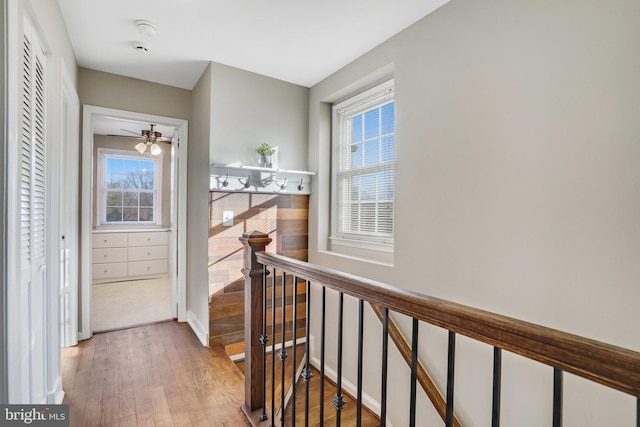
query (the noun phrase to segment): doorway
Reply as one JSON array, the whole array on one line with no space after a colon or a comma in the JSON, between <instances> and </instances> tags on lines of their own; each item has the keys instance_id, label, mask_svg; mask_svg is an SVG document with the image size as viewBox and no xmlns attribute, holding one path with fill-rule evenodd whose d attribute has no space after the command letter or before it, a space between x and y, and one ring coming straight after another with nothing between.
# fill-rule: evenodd
<instances>
[{"instance_id":1,"label":"doorway","mask_svg":"<svg viewBox=\"0 0 640 427\"><path fill-rule=\"evenodd\" d=\"M90 338L94 331L114 329L170 318L186 321L186 281L184 276L186 261L186 242L184 238L186 227L186 184L187 120L178 119L85 105L83 127L81 236L82 244L82 291L80 339ZM157 141L147 140L135 150L146 129L146 135L160 135ZM150 142L157 143L152 152Z\"/></svg>"}]
</instances>

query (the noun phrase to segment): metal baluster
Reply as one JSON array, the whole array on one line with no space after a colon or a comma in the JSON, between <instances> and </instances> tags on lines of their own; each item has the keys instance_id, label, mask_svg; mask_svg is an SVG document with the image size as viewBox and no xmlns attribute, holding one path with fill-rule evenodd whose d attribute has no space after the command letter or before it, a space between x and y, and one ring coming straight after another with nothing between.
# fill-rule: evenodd
<instances>
[{"instance_id":1,"label":"metal baluster","mask_svg":"<svg viewBox=\"0 0 640 427\"><path fill-rule=\"evenodd\" d=\"M292 426L296 427L295 426L296 412L296 392L297 380L296 376L297 370L296 361L297 353L296 349L297 345L297 335L296 331L297 325L297 277L293 275L293 288L292 295L293 313L292 340L293 344L292 355L292 413L291 417L292 419Z\"/></svg>"},{"instance_id":2,"label":"metal baluster","mask_svg":"<svg viewBox=\"0 0 640 427\"><path fill-rule=\"evenodd\" d=\"M502 351L499 347L494 347L493 376L493 391L492 414L492 427L499 427L500 423L500 415L501 393L501 371Z\"/></svg>"},{"instance_id":3,"label":"metal baluster","mask_svg":"<svg viewBox=\"0 0 640 427\"><path fill-rule=\"evenodd\" d=\"M418 320L414 318L413 320L412 333L412 344L411 367L410 403L410 427L415 427L416 423L416 405L417 383L418 354L418 332L419 325Z\"/></svg>"},{"instance_id":4,"label":"metal baluster","mask_svg":"<svg viewBox=\"0 0 640 427\"><path fill-rule=\"evenodd\" d=\"M388 308L383 308L383 320L382 343L382 368L381 391L381 401L380 424L381 427L386 426L386 414L387 390L388 346Z\"/></svg>"},{"instance_id":5,"label":"metal baluster","mask_svg":"<svg viewBox=\"0 0 640 427\"><path fill-rule=\"evenodd\" d=\"M306 354L305 367L303 371L302 376L306 383L305 398L305 427L309 427L309 405L310 385L310 381L313 375L312 375L310 367L310 333L311 301L310 283L307 279L306 284L306 338L305 348Z\"/></svg>"},{"instance_id":6,"label":"metal baluster","mask_svg":"<svg viewBox=\"0 0 640 427\"><path fill-rule=\"evenodd\" d=\"M285 334L286 320L286 274L283 270L282 274L281 289L281 339L281 348L279 353L279 357L281 361L281 425L285 426L285 366L288 355L285 346L286 338Z\"/></svg>"},{"instance_id":7,"label":"metal baluster","mask_svg":"<svg viewBox=\"0 0 640 427\"><path fill-rule=\"evenodd\" d=\"M562 419L563 383L562 372L559 368L554 368L553 383L553 427L562 427Z\"/></svg>"},{"instance_id":8,"label":"metal baluster","mask_svg":"<svg viewBox=\"0 0 640 427\"><path fill-rule=\"evenodd\" d=\"M260 340L263 347L263 356L262 360L263 364L263 380L262 382L263 392L262 413L260 417L260 421L265 421L268 417L266 413L266 347L269 340L267 334L267 278L268 270L266 266L263 266L263 302L262 300L263 306L262 333Z\"/></svg>"},{"instance_id":9,"label":"metal baluster","mask_svg":"<svg viewBox=\"0 0 640 427\"><path fill-rule=\"evenodd\" d=\"M637 427L640 427L640 397L638 397L636 407L637 405L636 412L636 421Z\"/></svg>"},{"instance_id":10,"label":"metal baluster","mask_svg":"<svg viewBox=\"0 0 640 427\"><path fill-rule=\"evenodd\" d=\"M271 356L272 360L271 379L271 427L275 426L275 356L275 344L276 340L275 336L276 320L276 268L274 267L272 271L272 301L271 305L272 315L272 322L271 333L272 337Z\"/></svg>"},{"instance_id":11,"label":"metal baluster","mask_svg":"<svg viewBox=\"0 0 640 427\"><path fill-rule=\"evenodd\" d=\"M324 388L325 380L324 382L325 374L325 336L326 314L326 287L322 286L322 298L321 321L321 361L320 384L320 412L319 417L320 424L322 427L324 420Z\"/></svg>"},{"instance_id":12,"label":"metal baluster","mask_svg":"<svg viewBox=\"0 0 640 427\"><path fill-rule=\"evenodd\" d=\"M448 358L447 381L447 390L446 413L446 418L445 423L446 427L452 427L454 418L454 381L455 359L455 333L449 330L448 351Z\"/></svg>"},{"instance_id":13,"label":"metal baluster","mask_svg":"<svg viewBox=\"0 0 640 427\"><path fill-rule=\"evenodd\" d=\"M358 357L357 380L357 406L356 408L357 412L356 417L357 427L361 427L362 423L362 398L363 376L363 320L364 302L361 298L359 301L358 324Z\"/></svg>"},{"instance_id":14,"label":"metal baluster","mask_svg":"<svg viewBox=\"0 0 640 427\"><path fill-rule=\"evenodd\" d=\"M336 394L332 401L336 410L336 427L340 427L341 423L341 410L345 403L342 393L342 355L343 333L343 319L344 295L341 291L339 294L338 313L338 334L337 341L338 339L337 348L337 375Z\"/></svg>"},{"instance_id":15,"label":"metal baluster","mask_svg":"<svg viewBox=\"0 0 640 427\"><path fill-rule=\"evenodd\" d=\"M341 423L341 410L345 403L342 393L342 365L343 329L344 299L344 295L341 291L339 294L338 313L338 327L337 360L337 375L336 394L332 401L336 410L336 427L340 427Z\"/></svg>"}]
</instances>

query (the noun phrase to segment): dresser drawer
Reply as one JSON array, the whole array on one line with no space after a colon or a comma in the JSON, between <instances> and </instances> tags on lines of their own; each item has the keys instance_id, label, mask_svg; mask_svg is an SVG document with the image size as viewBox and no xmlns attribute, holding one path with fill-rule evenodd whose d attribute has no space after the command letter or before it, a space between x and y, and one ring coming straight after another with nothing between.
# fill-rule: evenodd
<instances>
[{"instance_id":1,"label":"dresser drawer","mask_svg":"<svg viewBox=\"0 0 640 427\"><path fill-rule=\"evenodd\" d=\"M106 248L102 249L92 249L92 263L102 263L127 262L127 248Z\"/></svg>"},{"instance_id":2,"label":"dresser drawer","mask_svg":"<svg viewBox=\"0 0 640 427\"><path fill-rule=\"evenodd\" d=\"M132 233L128 233L128 246L156 246L167 245L168 239L168 233L165 231L158 232L148 232Z\"/></svg>"},{"instance_id":3,"label":"dresser drawer","mask_svg":"<svg viewBox=\"0 0 640 427\"><path fill-rule=\"evenodd\" d=\"M93 233L92 238L92 248L103 248L126 247L127 245L127 233Z\"/></svg>"},{"instance_id":4,"label":"dresser drawer","mask_svg":"<svg viewBox=\"0 0 640 427\"><path fill-rule=\"evenodd\" d=\"M129 276L135 276L157 274L166 274L168 270L168 263L166 259L162 260L138 261L128 263L128 272Z\"/></svg>"},{"instance_id":5,"label":"dresser drawer","mask_svg":"<svg viewBox=\"0 0 640 427\"><path fill-rule=\"evenodd\" d=\"M158 260L167 258L167 246L140 246L138 247L132 247L128 249L128 261Z\"/></svg>"},{"instance_id":6,"label":"dresser drawer","mask_svg":"<svg viewBox=\"0 0 640 427\"><path fill-rule=\"evenodd\" d=\"M120 263L94 263L92 266L92 277L94 280L111 278L122 277L127 276L127 262L122 262Z\"/></svg>"}]
</instances>

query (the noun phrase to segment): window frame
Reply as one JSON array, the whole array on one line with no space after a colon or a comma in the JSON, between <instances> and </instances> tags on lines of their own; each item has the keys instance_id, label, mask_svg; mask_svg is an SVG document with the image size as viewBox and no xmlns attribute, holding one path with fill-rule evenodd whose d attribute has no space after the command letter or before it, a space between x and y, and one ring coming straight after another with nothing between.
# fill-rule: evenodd
<instances>
[{"instance_id":1,"label":"window frame","mask_svg":"<svg viewBox=\"0 0 640 427\"><path fill-rule=\"evenodd\" d=\"M97 207L98 211L96 215L96 225L100 227L114 228L121 227L154 228L162 225L162 167L163 163L162 159L163 153L156 156L150 156L131 151L107 148L98 148L97 177L98 182L96 187L98 200ZM106 163L108 157L144 161L154 161L154 203L153 207L154 221L136 221L106 222L106 205L107 189L105 180L107 172L107 167Z\"/></svg>"},{"instance_id":2,"label":"window frame","mask_svg":"<svg viewBox=\"0 0 640 427\"><path fill-rule=\"evenodd\" d=\"M329 239L332 245L344 246L361 249L393 253L394 249L395 223L395 166L396 162L395 149L397 145L395 135L395 79L390 79L369 89L348 98L332 106L332 129L331 150L332 154L331 193L331 222ZM339 218L342 214L342 208L340 204L340 188L342 184L342 176L347 175L352 176L365 174L389 169L393 174L392 182L394 195L391 201L392 210L391 221L392 235L382 235L375 233L360 232L356 233L345 232L339 230ZM389 98L394 104L394 117L393 144L394 156L391 162L362 168L360 173L347 172L353 169L342 169L345 142L341 138L342 127L341 110L354 111L351 117L363 114L375 108L380 108L389 102ZM390 168L380 167L380 165L387 165L391 164ZM348 140L345 144L351 144Z\"/></svg>"}]
</instances>

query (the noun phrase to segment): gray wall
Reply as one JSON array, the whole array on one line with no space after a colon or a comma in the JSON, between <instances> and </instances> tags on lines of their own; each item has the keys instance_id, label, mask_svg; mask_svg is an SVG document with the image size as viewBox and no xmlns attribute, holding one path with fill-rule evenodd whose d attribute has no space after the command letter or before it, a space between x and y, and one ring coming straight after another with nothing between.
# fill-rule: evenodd
<instances>
[{"instance_id":1,"label":"gray wall","mask_svg":"<svg viewBox=\"0 0 640 427\"><path fill-rule=\"evenodd\" d=\"M454 0L311 89L309 167L319 173L320 189L311 196L309 260L418 291L638 350L640 251L640 130L638 118L640 111L640 3L634 0L537 2L522 0L487 0L480 2ZM396 78L397 143L395 264L392 268L327 253L329 190L328 105L359 86L368 86L390 73ZM522 426L548 425L551 414L551 370L507 355L503 376L503 424ZM465 426L482 426L490 424L491 348L461 339L458 344L456 410ZM569 426L633 425L634 400L567 377L565 387L565 422ZM441 390L445 381L445 333L424 327L421 351ZM395 369L391 387L402 403L393 405L389 412L394 425L407 425L408 370ZM379 354L378 321L368 314L367 350ZM365 366L368 391L376 397L379 367L374 360ZM437 423L434 411L427 402L419 407L425 425ZM355 347L345 348L345 360L355 359ZM391 355L393 366L405 366L393 349ZM349 311L346 325L356 324ZM354 364L348 378L355 381Z\"/></svg>"},{"instance_id":2,"label":"gray wall","mask_svg":"<svg viewBox=\"0 0 640 427\"><path fill-rule=\"evenodd\" d=\"M78 90L81 103L103 107L189 120L191 113L191 91L179 88L103 72L80 67L78 71Z\"/></svg>"},{"instance_id":3,"label":"gray wall","mask_svg":"<svg viewBox=\"0 0 640 427\"><path fill-rule=\"evenodd\" d=\"M210 64L205 70L193 89L192 106L193 115L189 126L188 182L187 245L188 249L187 272L187 307L189 311L188 316L196 319L201 334L208 334L208 307L207 246L208 226L209 150L211 138L212 108L212 65ZM208 342L208 337L202 337Z\"/></svg>"},{"instance_id":4,"label":"gray wall","mask_svg":"<svg viewBox=\"0 0 640 427\"><path fill-rule=\"evenodd\" d=\"M284 169L307 170L308 107L309 88L296 85L217 63L212 63L212 101L213 114L210 163L221 163L226 164L236 162L252 166L258 166L257 155L254 149L264 141L278 148L278 167Z\"/></svg>"}]
</instances>

